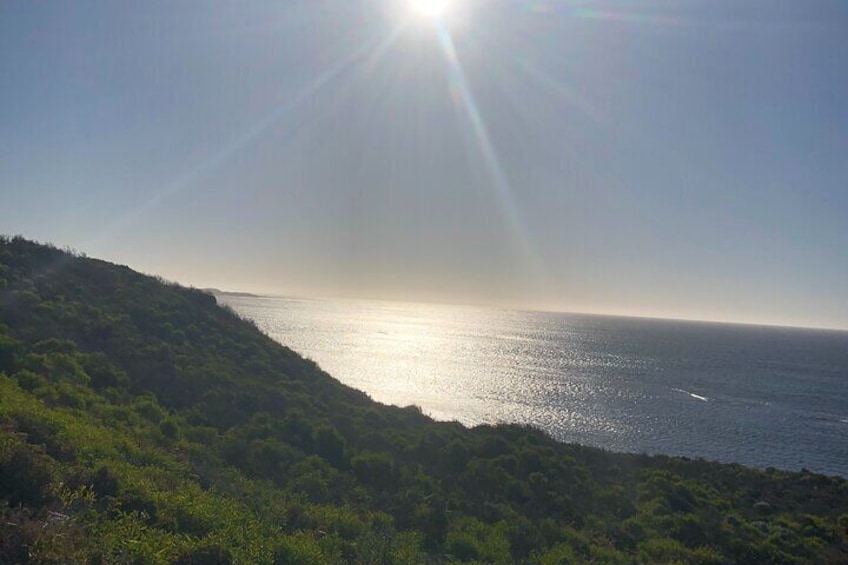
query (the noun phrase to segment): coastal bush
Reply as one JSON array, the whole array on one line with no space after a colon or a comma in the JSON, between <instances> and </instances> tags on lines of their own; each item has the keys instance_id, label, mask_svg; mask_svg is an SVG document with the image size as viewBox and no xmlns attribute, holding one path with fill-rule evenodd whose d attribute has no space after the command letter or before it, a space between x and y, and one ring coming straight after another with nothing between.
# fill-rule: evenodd
<instances>
[{"instance_id":1,"label":"coastal bush","mask_svg":"<svg viewBox=\"0 0 848 565\"><path fill-rule=\"evenodd\" d=\"M468 429L454 422L432 422L417 409L378 405L269 338L204 293L140 275L128 269L16 238L0 238L0 273L7 284L0 289L0 529L0 562L19 563L342 563L833 563L848 562L848 482L841 478L656 456L617 454L582 446L559 444L540 431L525 426L501 425Z\"/></svg>"}]
</instances>

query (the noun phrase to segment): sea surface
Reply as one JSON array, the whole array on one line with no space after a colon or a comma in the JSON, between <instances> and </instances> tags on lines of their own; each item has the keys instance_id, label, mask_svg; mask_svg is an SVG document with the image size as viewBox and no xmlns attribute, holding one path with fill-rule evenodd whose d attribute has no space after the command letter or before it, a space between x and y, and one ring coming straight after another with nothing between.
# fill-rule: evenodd
<instances>
[{"instance_id":1,"label":"sea surface","mask_svg":"<svg viewBox=\"0 0 848 565\"><path fill-rule=\"evenodd\" d=\"M273 338L313 360L334 377L384 403L418 406L431 417L469 424L515 422L541 427L557 439L627 452L678 455L750 465L848 476L848 332L533 312L390 302L221 296L218 300L254 322Z\"/></svg>"}]
</instances>

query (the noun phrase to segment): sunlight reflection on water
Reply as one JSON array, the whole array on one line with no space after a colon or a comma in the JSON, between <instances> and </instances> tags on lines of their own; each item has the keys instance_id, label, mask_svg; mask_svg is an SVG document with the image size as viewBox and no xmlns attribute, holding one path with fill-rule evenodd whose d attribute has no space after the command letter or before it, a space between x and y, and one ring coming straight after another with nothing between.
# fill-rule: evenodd
<instances>
[{"instance_id":1,"label":"sunlight reflection on water","mask_svg":"<svg viewBox=\"0 0 848 565\"><path fill-rule=\"evenodd\" d=\"M467 307L363 301L224 297L220 300L256 322L268 335L315 361L332 376L386 404L417 405L434 418L469 424L512 422L532 424L560 439L624 451L677 454L750 464L848 475L848 362L848 333L508 311Z\"/></svg>"}]
</instances>

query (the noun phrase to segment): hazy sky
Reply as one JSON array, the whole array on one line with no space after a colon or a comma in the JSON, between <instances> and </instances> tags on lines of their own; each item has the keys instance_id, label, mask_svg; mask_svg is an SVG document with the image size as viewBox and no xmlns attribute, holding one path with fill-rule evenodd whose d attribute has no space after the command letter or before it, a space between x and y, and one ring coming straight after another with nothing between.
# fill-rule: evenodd
<instances>
[{"instance_id":1,"label":"hazy sky","mask_svg":"<svg viewBox=\"0 0 848 565\"><path fill-rule=\"evenodd\" d=\"M195 1L4 1L0 5L0 232L49 241L187 284L274 293L456 300L567 310L848 328L848 3L844 0L634 0L604 1L456 0L439 21L420 17L409 0Z\"/></svg>"}]
</instances>

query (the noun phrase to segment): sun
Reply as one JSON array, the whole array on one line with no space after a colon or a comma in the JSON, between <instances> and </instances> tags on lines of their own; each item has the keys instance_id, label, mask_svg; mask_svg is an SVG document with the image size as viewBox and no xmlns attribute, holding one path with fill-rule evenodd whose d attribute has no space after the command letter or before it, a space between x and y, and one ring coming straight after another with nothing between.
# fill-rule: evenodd
<instances>
[{"instance_id":1,"label":"sun","mask_svg":"<svg viewBox=\"0 0 848 565\"><path fill-rule=\"evenodd\" d=\"M410 0L410 4L414 12L422 18L426 19L435 20L443 18L448 10L450 4L450 0Z\"/></svg>"}]
</instances>

